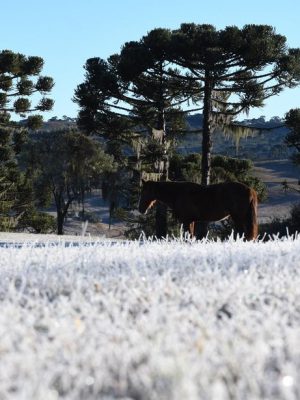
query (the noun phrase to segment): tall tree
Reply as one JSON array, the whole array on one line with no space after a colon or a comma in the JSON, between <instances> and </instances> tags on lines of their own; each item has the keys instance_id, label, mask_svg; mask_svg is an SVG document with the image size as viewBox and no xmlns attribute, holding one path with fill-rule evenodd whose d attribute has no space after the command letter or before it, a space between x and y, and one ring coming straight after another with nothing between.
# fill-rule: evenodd
<instances>
[{"instance_id":1,"label":"tall tree","mask_svg":"<svg viewBox=\"0 0 300 400\"><path fill-rule=\"evenodd\" d=\"M211 25L182 24L180 29L173 31L172 38L173 43L170 61L177 64L180 68L180 76L185 80L201 83L201 90L203 110L202 147L201 181L203 185L210 185L211 165L212 135L213 129L227 127L233 130L234 120L241 112L248 112L251 107L261 107L266 99L281 92L285 87L293 87L300 82L300 49L288 49L285 37L276 33L273 27L265 25L246 25L241 29L231 26L219 31ZM199 238L206 236L208 227L207 223L203 223L198 226L197 234ZM236 132L237 127L240 135L241 126L235 127Z\"/></svg>"},{"instance_id":2,"label":"tall tree","mask_svg":"<svg viewBox=\"0 0 300 400\"><path fill-rule=\"evenodd\" d=\"M180 29L173 31L172 42L173 53L169 61L175 62L181 69L180 76L184 79L201 83L201 89L203 108L202 168L202 175L201 184L208 185L210 181L212 140L211 133L217 126L221 127L232 124L234 118L242 112L246 112L252 107L261 107L266 99L281 92L286 87L292 88L300 82L300 49L287 48L285 37L276 33L273 27L265 25L246 25L241 29L232 25L222 30L217 30L213 25L182 24Z\"/></svg>"},{"instance_id":3,"label":"tall tree","mask_svg":"<svg viewBox=\"0 0 300 400\"><path fill-rule=\"evenodd\" d=\"M170 67L165 54L166 45L170 39L170 31L156 29L137 42L130 42L125 44L120 54L110 57L107 62L100 59L92 59L87 61L86 68L87 72L85 83L79 85L75 93L75 100L82 107L79 116L79 124L90 131L101 132L107 139L122 142L122 140L135 147L142 137L148 137L148 144L155 146L157 156L152 166L161 180L166 180L168 173L168 138L172 138L175 131L182 127L178 118L183 97L186 92L187 83L171 75L176 71L169 71ZM162 204L157 208L156 227L156 237L166 237L166 209Z\"/></svg>"},{"instance_id":4,"label":"tall tree","mask_svg":"<svg viewBox=\"0 0 300 400\"><path fill-rule=\"evenodd\" d=\"M236 116L252 107L260 107L267 98L277 94L286 87L294 87L300 81L300 49L288 49L285 36L278 35L272 27L264 25L247 25L240 29L233 26L218 31L211 25L182 24L179 30L155 29L138 42L130 42L125 44L120 54L112 56L106 61L99 59L88 60L86 67L86 81L76 89L75 98L81 108L78 122L91 131L107 132L108 136L120 139L139 136L143 129L154 128L162 133L162 157L160 161L166 160L164 145L166 141L168 129L167 116L177 113L190 102L203 111L201 183L207 186L210 182L212 138L212 131L217 127L231 127ZM166 175L166 167L168 163L161 162L163 180Z\"/></svg>"},{"instance_id":5,"label":"tall tree","mask_svg":"<svg viewBox=\"0 0 300 400\"><path fill-rule=\"evenodd\" d=\"M50 110L53 105L53 101L43 96L47 93L50 92L54 84L52 78L41 75L43 64L43 59L39 57L27 57L22 54L12 52L8 50L0 51L0 223L3 229L8 229L14 227L27 208L30 207L33 200L30 180L24 171L21 171L18 165L18 156L26 139L28 127L35 128L41 125L42 120L42 116L38 114L27 118L26 122L21 124L11 121L11 117L18 116L23 117L36 112L42 112ZM43 97L34 105L31 104L30 97L39 93Z\"/></svg>"},{"instance_id":6,"label":"tall tree","mask_svg":"<svg viewBox=\"0 0 300 400\"><path fill-rule=\"evenodd\" d=\"M171 36L169 30L163 29L154 29L139 41L126 43L121 51L117 66L118 72L127 85L128 89L141 103L134 105L134 112L140 120L142 126L146 128L152 137L150 143L152 156L155 167L154 171L159 174L159 180L168 180L169 156L169 150L170 140L180 132L183 128L181 104L185 102L190 95L189 89L190 83L176 77L176 71L172 67L167 59L167 52L169 48ZM163 204L159 203L156 208L156 234L158 238L167 236L167 207Z\"/></svg>"}]
</instances>

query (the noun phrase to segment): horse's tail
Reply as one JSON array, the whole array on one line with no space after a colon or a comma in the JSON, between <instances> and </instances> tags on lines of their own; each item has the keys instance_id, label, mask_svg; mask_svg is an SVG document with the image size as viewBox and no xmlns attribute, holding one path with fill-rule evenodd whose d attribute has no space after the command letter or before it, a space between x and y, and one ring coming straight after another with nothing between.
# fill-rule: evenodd
<instances>
[{"instance_id":1,"label":"horse's tail","mask_svg":"<svg viewBox=\"0 0 300 400\"><path fill-rule=\"evenodd\" d=\"M249 207L247 211L246 224L246 239L249 240L253 240L257 238L258 234L257 210L257 206L258 202L257 198L257 194L255 190L251 189L251 195L250 200Z\"/></svg>"}]
</instances>

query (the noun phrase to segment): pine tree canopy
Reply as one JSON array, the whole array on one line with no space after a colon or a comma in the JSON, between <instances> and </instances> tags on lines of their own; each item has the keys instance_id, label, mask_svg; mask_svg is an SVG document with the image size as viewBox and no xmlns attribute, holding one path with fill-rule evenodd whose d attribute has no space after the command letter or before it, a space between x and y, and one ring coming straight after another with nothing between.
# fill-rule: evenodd
<instances>
[{"instance_id":1,"label":"pine tree canopy","mask_svg":"<svg viewBox=\"0 0 300 400\"><path fill-rule=\"evenodd\" d=\"M49 77L40 75L44 62L41 57L27 56L19 53L15 53L9 50L0 51L0 124L5 126L9 123L12 112L24 117L29 113L37 111L42 112L51 110L53 106L53 100L43 96L50 92L54 85L53 79ZM32 127L36 127L41 121L40 116L31 116L27 123ZM38 92L42 97L37 104L33 104L29 97Z\"/></svg>"},{"instance_id":2,"label":"pine tree canopy","mask_svg":"<svg viewBox=\"0 0 300 400\"><path fill-rule=\"evenodd\" d=\"M213 89L212 100L221 107L227 106L225 111L215 109L216 113L236 115L242 111L246 111L251 107L261 107L264 100L279 93L286 87L293 87L300 83L300 49L287 48L285 37L276 33L273 27L266 25L246 25L242 28L231 26L219 31L211 25L182 24L180 29L173 31L172 40L172 50L170 60L182 68L181 76L191 80L198 80L204 83L209 80ZM233 100L229 101L229 96L233 94Z\"/></svg>"},{"instance_id":3,"label":"pine tree canopy","mask_svg":"<svg viewBox=\"0 0 300 400\"><path fill-rule=\"evenodd\" d=\"M248 24L241 28L232 25L218 31L213 25L186 23L174 30L164 29L154 29L138 40L125 43L119 54L113 55L106 60L98 58L88 60L85 67L86 71L85 82L78 86L74 99L80 106L79 123L85 130L116 138L123 139L147 130L159 129L170 135L171 128L178 133L183 125L171 123L177 115L182 116L184 112L203 110L202 147L202 184L207 185L210 180L210 155L212 147L211 133L219 128L240 136L249 132L248 126L244 131L242 126L234 127L234 119L242 112L247 112L253 107L262 107L266 99L279 93L286 88L293 88L300 83L300 49L288 48L285 36L278 34L272 26Z\"/></svg>"}]
</instances>

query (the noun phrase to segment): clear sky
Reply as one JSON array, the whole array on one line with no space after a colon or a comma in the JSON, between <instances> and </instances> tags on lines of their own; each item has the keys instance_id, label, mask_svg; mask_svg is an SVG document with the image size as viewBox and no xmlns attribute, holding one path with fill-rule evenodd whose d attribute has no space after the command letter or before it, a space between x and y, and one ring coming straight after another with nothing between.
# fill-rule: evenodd
<instances>
[{"instance_id":1,"label":"clear sky","mask_svg":"<svg viewBox=\"0 0 300 400\"><path fill-rule=\"evenodd\" d=\"M75 118L78 112L77 105L71 101L76 86L84 81L84 71L83 66L88 58L95 57L107 58L111 54L118 52L125 41L138 40L150 30L159 27L175 29L183 22L206 23L213 24L219 29L232 25L242 26L249 23L273 25L278 33L286 36L289 47L300 47L300 0L275 1L271 0L254 0L242 2L235 0L116 0L15 0L13 1L3 1L1 5L0 50L7 49L27 55L34 55L43 57L45 64L42 75L48 75L54 78L56 84L51 96L55 101L54 110L44 114L46 119L55 116L61 117L65 115ZM282 116L291 108L300 107L300 88L285 91L279 95L268 100L264 108L256 109L250 112L250 118L264 115L268 118L276 115Z\"/></svg>"}]
</instances>

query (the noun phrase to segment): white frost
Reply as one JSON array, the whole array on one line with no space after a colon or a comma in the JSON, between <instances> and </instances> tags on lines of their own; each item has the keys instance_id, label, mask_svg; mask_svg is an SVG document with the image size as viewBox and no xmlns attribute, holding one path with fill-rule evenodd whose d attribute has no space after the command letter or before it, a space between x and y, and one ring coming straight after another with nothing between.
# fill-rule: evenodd
<instances>
[{"instance_id":1,"label":"white frost","mask_svg":"<svg viewBox=\"0 0 300 400\"><path fill-rule=\"evenodd\" d=\"M10 247L0 249L0 399L52 400L57 399L186 399L224 400L229 399L299 399L300 393L300 239L290 239L262 243L229 242L183 243L179 241L157 243L153 242L101 242L65 247L63 242L54 245L49 242L44 248L28 244L20 248Z\"/></svg>"}]
</instances>

